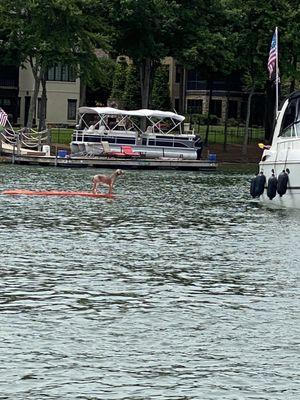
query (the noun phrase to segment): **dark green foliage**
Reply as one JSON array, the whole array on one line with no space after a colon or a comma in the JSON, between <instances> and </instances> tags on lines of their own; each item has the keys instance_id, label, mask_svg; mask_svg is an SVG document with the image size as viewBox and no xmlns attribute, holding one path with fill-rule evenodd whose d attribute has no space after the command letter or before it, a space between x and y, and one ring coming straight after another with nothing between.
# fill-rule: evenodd
<instances>
[{"instance_id":1,"label":"dark green foliage","mask_svg":"<svg viewBox=\"0 0 300 400\"><path fill-rule=\"evenodd\" d=\"M97 64L90 75L87 84L87 91L90 104L87 105L106 105L109 97L111 93L113 84L113 79L115 72L116 62L108 57L102 57L97 60Z\"/></svg>"},{"instance_id":2,"label":"dark green foliage","mask_svg":"<svg viewBox=\"0 0 300 400\"><path fill-rule=\"evenodd\" d=\"M136 64L148 58L152 60L159 60L167 55L177 26L178 18L176 14L178 9L178 5L176 1L164 0L129 0L125 1L119 0L107 0L104 7L106 11L106 16L109 21L110 25L114 28L114 32L111 36L113 47L118 50L120 54L125 54L131 58Z\"/></svg>"},{"instance_id":3,"label":"dark green foliage","mask_svg":"<svg viewBox=\"0 0 300 400\"><path fill-rule=\"evenodd\" d=\"M208 121L213 125L217 125L220 124L220 118L217 117L217 116L210 114L211 115L205 114L191 114L193 115L188 115L187 118L189 121L195 124L202 125L207 125Z\"/></svg>"},{"instance_id":4,"label":"dark green foliage","mask_svg":"<svg viewBox=\"0 0 300 400\"><path fill-rule=\"evenodd\" d=\"M136 68L133 64L130 64L127 68L126 75L126 79L123 96L122 98L123 106L125 109L130 110L141 108L141 97L139 81L139 76L138 72Z\"/></svg>"},{"instance_id":5,"label":"dark green foliage","mask_svg":"<svg viewBox=\"0 0 300 400\"><path fill-rule=\"evenodd\" d=\"M204 78L212 78L218 74L226 75L230 73L234 67L235 61L234 49L232 43L234 35L230 30L229 18L227 13L226 6L222 0L194 0L185 2L181 8L180 20L181 24L181 33L178 29L174 49L174 53L179 60L185 65L191 68L199 70Z\"/></svg>"},{"instance_id":6,"label":"dark green foliage","mask_svg":"<svg viewBox=\"0 0 300 400\"><path fill-rule=\"evenodd\" d=\"M93 56L94 52L94 47L98 45L105 46L105 42L101 27L101 22L99 18L95 18L92 25L90 22L90 16L95 10L93 3L88 0L84 2L75 0L43 0L29 1L25 2L20 0L6 0L1 7L0 11L3 17L0 30L4 31L9 29L10 32L4 45L8 48L17 48L22 55L23 61L30 57L34 58L38 65L49 68L60 63L77 66L82 64L87 60L87 56Z\"/></svg>"},{"instance_id":7,"label":"dark green foliage","mask_svg":"<svg viewBox=\"0 0 300 400\"><path fill-rule=\"evenodd\" d=\"M121 58L116 64L111 94L109 100L109 104L119 108L129 109L127 110L141 108L141 101L139 81L139 76L136 67L132 64L127 64L126 58Z\"/></svg>"},{"instance_id":8,"label":"dark green foliage","mask_svg":"<svg viewBox=\"0 0 300 400\"><path fill-rule=\"evenodd\" d=\"M156 64L160 60L170 54L170 49L174 43L174 33L177 29L178 23L178 18L177 11L179 7L176 1L162 0L129 0L125 1L117 0L108 0L105 3L105 8L107 19L113 28L113 33L111 36L111 44L119 53L127 55L138 69L140 75L142 107L147 108L149 104L149 98L151 83L151 77Z\"/></svg>"},{"instance_id":9,"label":"dark green foliage","mask_svg":"<svg viewBox=\"0 0 300 400\"><path fill-rule=\"evenodd\" d=\"M46 99L46 74L48 69L59 64L71 66L79 72L83 80L89 74L96 59L94 51L96 46L106 47L103 33L104 23L99 16L90 21L90 16L98 12L96 4L89 0L82 1L74 0L37 0L33 1L7 0L0 3L1 24L0 35L4 35L7 40L1 44L7 53L16 50L21 63L28 63L31 67L35 81L34 93L30 104L29 119L29 126L31 126L40 84L42 82L43 90L41 110L45 109Z\"/></svg>"},{"instance_id":10,"label":"dark green foliage","mask_svg":"<svg viewBox=\"0 0 300 400\"><path fill-rule=\"evenodd\" d=\"M122 59L117 62L117 63L115 67L115 73L114 73L112 89L111 94L109 99L109 103L117 108L123 108L123 97L125 88L127 72L128 65L126 59Z\"/></svg>"},{"instance_id":11,"label":"dark green foliage","mask_svg":"<svg viewBox=\"0 0 300 400\"><path fill-rule=\"evenodd\" d=\"M154 109L170 111L172 109L172 105L170 96L169 83L169 72L167 66L162 65L156 69L154 76L150 104L151 108Z\"/></svg>"}]
</instances>

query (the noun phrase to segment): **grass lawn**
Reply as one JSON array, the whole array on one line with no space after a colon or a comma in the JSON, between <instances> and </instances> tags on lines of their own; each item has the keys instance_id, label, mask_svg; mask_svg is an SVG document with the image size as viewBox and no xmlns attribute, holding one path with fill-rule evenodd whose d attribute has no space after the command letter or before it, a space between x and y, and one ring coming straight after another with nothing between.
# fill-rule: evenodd
<instances>
[{"instance_id":1,"label":"grass lawn","mask_svg":"<svg viewBox=\"0 0 300 400\"><path fill-rule=\"evenodd\" d=\"M63 128L51 128L51 143L54 144L64 144L69 145L71 141L73 129Z\"/></svg>"},{"instance_id":2,"label":"grass lawn","mask_svg":"<svg viewBox=\"0 0 300 400\"><path fill-rule=\"evenodd\" d=\"M242 144L244 139L245 126L240 126L238 127L227 127L227 144ZM213 125L209 127L209 135L208 142L215 144L222 144L224 141L224 125ZM255 143L263 140L264 136L264 128L249 128L249 143ZM194 126L195 132L199 133L203 140L205 138L206 130L206 126L199 125Z\"/></svg>"}]
</instances>

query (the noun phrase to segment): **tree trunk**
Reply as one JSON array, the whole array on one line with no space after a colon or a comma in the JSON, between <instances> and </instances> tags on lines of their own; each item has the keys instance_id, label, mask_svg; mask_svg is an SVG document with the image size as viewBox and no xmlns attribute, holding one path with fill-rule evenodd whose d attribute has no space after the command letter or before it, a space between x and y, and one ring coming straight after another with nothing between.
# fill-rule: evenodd
<instances>
[{"instance_id":1,"label":"tree trunk","mask_svg":"<svg viewBox=\"0 0 300 400\"><path fill-rule=\"evenodd\" d=\"M248 97L247 108L246 124L245 128L244 139L242 150L242 154L245 155L247 155L248 142L249 138L249 126L251 111L251 105L252 99L254 92L254 87L252 87Z\"/></svg>"},{"instance_id":2,"label":"tree trunk","mask_svg":"<svg viewBox=\"0 0 300 400\"><path fill-rule=\"evenodd\" d=\"M208 116L206 130L205 138L204 143L206 145L208 145L209 127L210 128L211 109L212 95L212 89L213 83L212 78L210 78L208 79L209 95L209 101L208 112Z\"/></svg>"},{"instance_id":3,"label":"tree trunk","mask_svg":"<svg viewBox=\"0 0 300 400\"><path fill-rule=\"evenodd\" d=\"M36 106L37 99L39 91L41 78L40 73L40 68L34 62L32 58L30 58L30 63L32 71L34 78L34 90L33 95L31 99L30 104L28 116L27 125L28 128L31 128L33 124L33 120L35 116Z\"/></svg>"},{"instance_id":4,"label":"tree trunk","mask_svg":"<svg viewBox=\"0 0 300 400\"><path fill-rule=\"evenodd\" d=\"M41 81L42 87L42 91L40 107L39 124L39 130L41 131L46 129L46 114L47 102L46 83L46 79L45 72L43 72L41 76L42 76Z\"/></svg>"},{"instance_id":5,"label":"tree trunk","mask_svg":"<svg viewBox=\"0 0 300 400\"><path fill-rule=\"evenodd\" d=\"M151 58L146 58L148 59L144 59L140 65L140 72L141 92L141 96L142 108L148 108L149 106L150 83L151 71Z\"/></svg>"}]
</instances>

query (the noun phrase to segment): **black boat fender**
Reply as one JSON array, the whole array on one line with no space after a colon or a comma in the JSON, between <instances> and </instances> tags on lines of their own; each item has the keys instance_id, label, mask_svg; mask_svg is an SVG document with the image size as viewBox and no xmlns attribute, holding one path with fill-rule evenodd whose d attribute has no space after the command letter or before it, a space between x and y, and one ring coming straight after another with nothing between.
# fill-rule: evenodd
<instances>
[{"instance_id":1,"label":"black boat fender","mask_svg":"<svg viewBox=\"0 0 300 400\"><path fill-rule=\"evenodd\" d=\"M281 172L278 177L277 189L277 193L282 197L286 192L289 179L289 169L286 169Z\"/></svg>"},{"instance_id":2,"label":"black boat fender","mask_svg":"<svg viewBox=\"0 0 300 400\"><path fill-rule=\"evenodd\" d=\"M259 196L263 194L265 186L266 180L266 178L262 171L258 174L251 180L250 189L250 193L253 198L259 197Z\"/></svg>"},{"instance_id":3,"label":"black boat fender","mask_svg":"<svg viewBox=\"0 0 300 400\"><path fill-rule=\"evenodd\" d=\"M255 185L257 174L251 179L250 186L250 194L254 199L256 196L255 189Z\"/></svg>"},{"instance_id":4,"label":"black boat fender","mask_svg":"<svg viewBox=\"0 0 300 400\"><path fill-rule=\"evenodd\" d=\"M277 187L278 181L274 173L274 170L272 170L272 176L269 178L267 188L267 195L270 200L271 200L276 196L277 192Z\"/></svg>"}]
</instances>

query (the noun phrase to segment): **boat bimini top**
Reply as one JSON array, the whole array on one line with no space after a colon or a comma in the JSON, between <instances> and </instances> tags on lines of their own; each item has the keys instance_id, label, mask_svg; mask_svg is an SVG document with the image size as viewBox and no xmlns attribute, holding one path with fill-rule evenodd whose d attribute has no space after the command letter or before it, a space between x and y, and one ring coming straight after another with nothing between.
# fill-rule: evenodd
<instances>
[{"instance_id":1,"label":"boat bimini top","mask_svg":"<svg viewBox=\"0 0 300 400\"><path fill-rule=\"evenodd\" d=\"M181 123L185 120L184 116L172 112L146 109L132 110L123 110L110 107L81 107L78 109L79 119L79 124L84 125L88 128L88 124L85 119L85 115L98 115L98 121L95 122L94 129L98 129L101 127L108 130L117 130L129 124L140 132L142 132L141 128L137 123L136 119L146 118L150 124L150 127L154 133L154 128L159 132L163 134L167 134L169 133L179 126L181 133ZM161 130L161 125L164 120L168 120L171 125L167 132ZM108 118L113 118L117 120L113 126L108 126ZM149 132L149 125L147 130Z\"/></svg>"}]
</instances>

